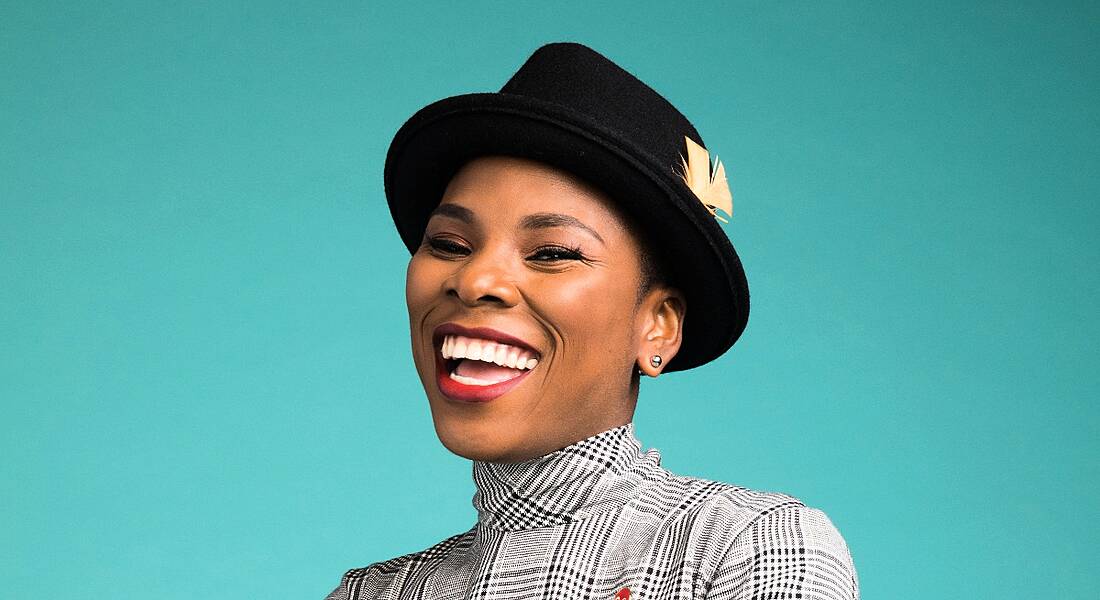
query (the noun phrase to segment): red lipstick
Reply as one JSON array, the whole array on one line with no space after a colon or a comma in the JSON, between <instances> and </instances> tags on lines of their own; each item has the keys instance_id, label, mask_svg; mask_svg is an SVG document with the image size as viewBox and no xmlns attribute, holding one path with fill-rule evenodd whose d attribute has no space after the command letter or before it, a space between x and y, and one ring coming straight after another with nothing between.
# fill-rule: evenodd
<instances>
[{"instance_id":1,"label":"red lipstick","mask_svg":"<svg viewBox=\"0 0 1100 600\"><path fill-rule=\"evenodd\" d=\"M437 384L441 394L452 400L470 403L484 403L495 399L505 394L521 382L530 374L532 370L523 370L521 374L511 379L494 384L484 386L463 384L451 378L449 361L443 358L440 349L444 336L455 335L488 340L522 348L530 351L539 357L538 352L523 340L496 330L484 327L468 328L452 323L446 323L436 328L433 333L433 345L435 349Z\"/></svg>"},{"instance_id":2,"label":"red lipstick","mask_svg":"<svg viewBox=\"0 0 1100 600\"><path fill-rule=\"evenodd\" d=\"M436 358L437 370L437 383L440 390L445 396L453 400L475 403L488 402L501 396L517 385L531 373L531 371L524 371L516 377L502 382L486 386L468 385L451 379L449 370L445 360L437 354Z\"/></svg>"}]
</instances>

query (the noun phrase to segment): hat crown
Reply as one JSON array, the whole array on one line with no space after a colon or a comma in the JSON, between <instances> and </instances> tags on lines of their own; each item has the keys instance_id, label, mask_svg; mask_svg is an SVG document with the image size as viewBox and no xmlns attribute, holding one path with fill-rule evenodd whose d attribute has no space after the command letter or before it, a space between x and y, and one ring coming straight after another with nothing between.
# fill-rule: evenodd
<instances>
[{"instance_id":1,"label":"hat crown","mask_svg":"<svg viewBox=\"0 0 1100 600\"><path fill-rule=\"evenodd\" d=\"M557 104L588 117L594 123L611 130L635 143L637 148L649 154L653 160L671 170L680 163L680 156L684 151L684 137L689 136L705 147L700 136L689 120L665 98L645 83L595 50L579 43L559 42L540 46L501 89L500 93L523 96Z\"/></svg>"}]
</instances>

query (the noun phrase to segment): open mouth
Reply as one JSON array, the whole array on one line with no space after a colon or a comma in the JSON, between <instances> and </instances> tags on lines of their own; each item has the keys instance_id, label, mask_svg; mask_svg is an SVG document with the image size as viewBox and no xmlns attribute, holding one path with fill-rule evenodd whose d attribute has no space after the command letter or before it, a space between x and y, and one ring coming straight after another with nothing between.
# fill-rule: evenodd
<instances>
[{"instance_id":1,"label":"open mouth","mask_svg":"<svg viewBox=\"0 0 1100 600\"><path fill-rule=\"evenodd\" d=\"M514 346L465 336L448 335L443 337L441 355L446 364L450 379L466 385L485 386L497 384L518 377L537 366L538 360L533 352Z\"/></svg>"},{"instance_id":2,"label":"open mouth","mask_svg":"<svg viewBox=\"0 0 1100 600\"><path fill-rule=\"evenodd\" d=\"M445 333L437 338L437 373L440 390L449 397L460 400L482 402L498 397L516 385L539 364L539 355L531 349L501 341L454 333Z\"/></svg>"}]
</instances>

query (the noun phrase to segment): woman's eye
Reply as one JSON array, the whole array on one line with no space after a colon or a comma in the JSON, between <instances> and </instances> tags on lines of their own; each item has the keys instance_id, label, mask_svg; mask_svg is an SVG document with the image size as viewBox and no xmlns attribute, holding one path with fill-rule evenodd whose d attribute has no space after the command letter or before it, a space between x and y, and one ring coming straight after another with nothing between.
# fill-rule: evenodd
<instances>
[{"instance_id":1,"label":"woman's eye","mask_svg":"<svg viewBox=\"0 0 1100 600\"><path fill-rule=\"evenodd\" d=\"M567 260L581 260L585 257L576 249L554 246L540 248L529 256L530 259L545 262L549 262Z\"/></svg>"},{"instance_id":2,"label":"woman's eye","mask_svg":"<svg viewBox=\"0 0 1100 600\"><path fill-rule=\"evenodd\" d=\"M427 242L433 252L446 255L465 255L469 253L469 249L457 242L446 238L429 238Z\"/></svg>"}]
</instances>

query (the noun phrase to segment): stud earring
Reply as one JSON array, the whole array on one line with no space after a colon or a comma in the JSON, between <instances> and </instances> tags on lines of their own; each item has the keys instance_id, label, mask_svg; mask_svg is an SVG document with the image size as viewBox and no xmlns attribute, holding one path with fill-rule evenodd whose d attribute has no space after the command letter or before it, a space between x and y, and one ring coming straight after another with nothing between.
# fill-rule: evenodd
<instances>
[{"instance_id":1,"label":"stud earring","mask_svg":"<svg viewBox=\"0 0 1100 600\"><path fill-rule=\"evenodd\" d=\"M656 368L656 367L660 367L662 363L662 359L660 355L654 355L651 359L650 361L652 366Z\"/></svg>"}]
</instances>

